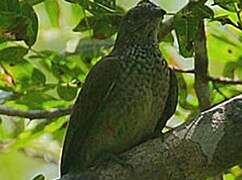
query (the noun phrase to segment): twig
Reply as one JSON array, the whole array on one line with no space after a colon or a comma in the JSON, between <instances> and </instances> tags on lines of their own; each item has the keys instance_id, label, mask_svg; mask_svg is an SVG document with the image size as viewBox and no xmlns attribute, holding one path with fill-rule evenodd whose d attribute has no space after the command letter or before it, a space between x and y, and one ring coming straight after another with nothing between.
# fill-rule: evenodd
<instances>
[{"instance_id":1,"label":"twig","mask_svg":"<svg viewBox=\"0 0 242 180\"><path fill-rule=\"evenodd\" d=\"M186 70L177 68L176 67L172 67L172 71L173 70L176 72L183 73L194 74L195 72L195 70L194 69L190 69Z\"/></svg>"},{"instance_id":2,"label":"twig","mask_svg":"<svg viewBox=\"0 0 242 180\"><path fill-rule=\"evenodd\" d=\"M224 77L213 77L209 76L208 78L210 81L222 84L238 85L242 85L242 80L236 80Z\"/></svg>"},{"instance_id":3,"label":"twig","mask_svg":"<svg viewBox=\"0 0 242 180\"><path fill-rule=\"evenodd\" d=\"M71 112L72 107L66 108L61 108L49 110L29 110L25 111L21 110L13 109L12 108L1 105L0 106L0 114L10 116L17 116L19 117L31 119L31 120L36 119L50 119L59 117L69 115Z\"/></svg>"},{"instance_id":4,"label":"twig","mask_svg":"<svg viewBox=\"0 0 242 180\"><path fill-rule=\"evenodd\" d=\"M242 85L242 80L236 80L225 77L217 77L207 76L207 79L210 81L217 83L231 85ZM194 74L195 72L196 71L192 69L186 70L173 67L172 68L175 72L182 73Z\"/></svg>"}]
</instances>

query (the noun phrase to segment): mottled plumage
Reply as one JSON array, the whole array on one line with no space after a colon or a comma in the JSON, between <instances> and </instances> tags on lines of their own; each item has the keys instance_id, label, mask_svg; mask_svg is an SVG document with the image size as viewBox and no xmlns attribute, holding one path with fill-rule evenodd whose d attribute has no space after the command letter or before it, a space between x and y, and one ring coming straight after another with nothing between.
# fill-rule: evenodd
<instances>
[{"instance_id":1,"label":"mottled plumage","mask_svg":"<svg viewBox=\"0 0 242 180\"><path fill-rule=\"evenodd\" d=\"M129 149L133 146L143 141L154 134L154 131L160 131L164 126L169 117L174 113L177 101L177 86L175 76L168 67L166 62L162 57L158 46L157 37L157 32L160 21L165 12L151 2L146 0L141 2L127 13L122 22L118 34L113 50L109 56L105 57L96 64L89 73L74 106L65 140L61 164L61 174L63 175L71 171L73 173L82 171L91 166L98 157L106 153L119 154Z\"/></svg>"}]
</instances>

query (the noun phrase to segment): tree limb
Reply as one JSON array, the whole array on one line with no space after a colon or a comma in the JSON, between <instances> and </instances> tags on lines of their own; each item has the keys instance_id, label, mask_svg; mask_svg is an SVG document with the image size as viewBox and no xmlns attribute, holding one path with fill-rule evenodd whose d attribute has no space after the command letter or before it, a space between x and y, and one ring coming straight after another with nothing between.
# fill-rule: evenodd
<instances>
[{"instance_id":1,"label":"tree limb","mask_svg":"<svg viewBox=\"0 0 242 180\"><path fill-rule=\"evenodd\" d=\"M242 95L240 95L222 103L204 112L203 112L192 121L188 122L173 130L165 134L163 138L155 138L137 146L120 156L134 168L123 167L115 162L110 162L91 168L87 174L82 174L76 175L68 174L60 179L65 180L71 179L74 180L88 179L103 180L133 180L137 179L142 180L148 179L157 180L170 180L191 179L202 180L206 177L216 175L232 166L242 162L242 145L241 141L242 137Z\"/></svg>"},{"instance_id":2,"label":"tree limb","mask_svg":"<svg viewBox=\"0 0 242 180\"><path fill-rule=\"evenodd\" d=\"M24 118L33 119L48 119L55 118L63 116L68 115L71 113L71 107L67 108L63 108L48 110L31 110L25 111L21 110L13 109L12 108L1 105L0 106L0 114L10 116L16 116Z\"/></svg>"}]
</instances>

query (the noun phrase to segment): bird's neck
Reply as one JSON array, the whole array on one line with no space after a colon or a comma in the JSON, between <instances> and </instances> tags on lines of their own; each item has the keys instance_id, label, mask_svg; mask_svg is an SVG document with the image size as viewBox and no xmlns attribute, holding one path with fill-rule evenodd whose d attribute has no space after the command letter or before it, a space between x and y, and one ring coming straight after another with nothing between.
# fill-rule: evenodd
<instances>
[{"instance_id":1,"label":"bird's neck","mask_svg":"<svg viewBox=\"0 0 242 180\"><path fill-rule=\"evenodd\" d=\"M124 34L118 34L114 47L113 52L116 53L122 53L122 52L127 50L127 49L136 47L143 48L156 48L158 45L157 37L157 33L155 32L149 32L151 33L143 34L136 34L132 35Z\"/></svg>"}]
</instances>

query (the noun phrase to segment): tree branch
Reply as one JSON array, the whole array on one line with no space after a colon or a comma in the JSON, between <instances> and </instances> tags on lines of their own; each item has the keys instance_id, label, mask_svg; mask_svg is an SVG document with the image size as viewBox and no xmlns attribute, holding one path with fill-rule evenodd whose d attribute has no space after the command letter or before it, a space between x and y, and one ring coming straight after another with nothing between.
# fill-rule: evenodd
<instances>
[{"instance_id":1,"label":"tree branch","mask_svg":"<svg viewBox=\"0 0 242 180\"><path fill-rule=\"evenodd\" d=\"M206 79L207 78L210 81L217 83L229 85L242 85L242 80L238 80L232 79L225 77L214 77L207 75ZM171 67L175 72L182 73L194 74L195 72L195 70L191 69L186 70L173 67Z\"/></svg>"},{"instance_id":2,"label":"tree branch","mask_svg":"<svg viewBox=\"0 0 242 180\"><path fill-rule=\"evenodd\" d=\"M208 79L211 81L222 84L226 84L237 85L242 85L242 80L234 80L229 78L223 77L213 77L209 76Z\"/></svg>"},{"instance_id":3,"label":"tree branch","mask_svg":"<svg viewBox=\"0 0 242 180\"><path fill-rule=\"evenodd\" d=\"M194 42L195 62L195 91L198 98L200 111L201 110L202 111L209 108L211 103L210 100L209 82L207 78L208 76L208 58L207 53L206 38L204 22L203 20L200 20L198 29L197 33L197 37Z\"/></svg>"},{"instance_id":4,"label":"tree branch","mask_svg":"<svg viewBox=\"0 0 242 180\"><path fill-rule=\"evenodd\" d=\"M48 110L31 110L25 111L13 109L10 108L2 105L0 105L0 114L10 116L16 116L24 118L33 119L48 119L55 118L63 116L68 115L71 113L71 107L67 108L63 108Z\"/></svg>"},{"instance_id":5,"label":"tree branch","mask_svg":"<svg viewBox=\"0 0 242 180\"><path fill-rule=\"evenodd\" d=\"M163 138L155 138L137 146L120 156L134 168L123 167L115 162L110 162L91 168L89 173L85 174L74 175L70 174L63 177L61 180L66 180L70 179L75 180L87 179L104 180L133 180L137 179L142 180L148 179L157 180L198 179L196 180L204 179L208 176L212 176L216 175L232 166L242 162L242 145L241 141L242 137L242 94L218 105L202 113L192 121L188 122L173 130L165 134Z\"/></svg>"}]
</instances>

